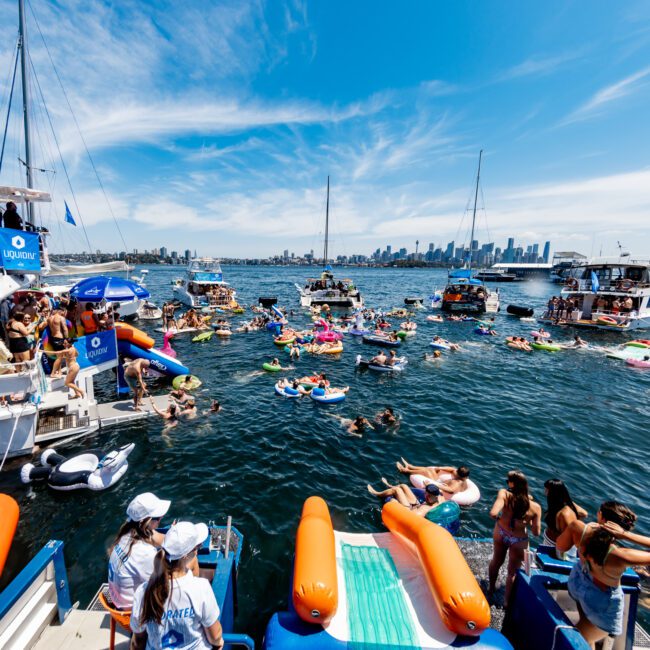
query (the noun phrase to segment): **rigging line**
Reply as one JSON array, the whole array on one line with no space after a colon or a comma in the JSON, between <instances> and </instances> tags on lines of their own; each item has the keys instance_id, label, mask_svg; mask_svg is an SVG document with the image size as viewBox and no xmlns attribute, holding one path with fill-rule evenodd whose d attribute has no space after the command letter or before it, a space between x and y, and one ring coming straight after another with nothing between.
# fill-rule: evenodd
<instances>
[{"instance_id":1,"label":"rigging line","mask_svg":"<svg viewBox=\"0 0 650 650\"><path fill-rule=\"evenodd\" d=\"M12 102L17 70L18 58L18 43L17 43L14 56L15 57L13 75L9 96L7 110L7 114L2 143L2 147L0 153L0 170L1 172L4 158L5 147L11 111Z\"/></svg>"},{"instance_id":2,"label":"rigging line","mask_svg":"<svg viewBox=\"0 0 650 650\"><path fill-rule=\"evenodd\" d=\"M128 248L105 189L80 127L76 115L73 110L67 94L44 37L34 11L29 0L28 5L51 64L56 77L74 122L95 175L108 207L110 213L115 224L126 253L128 254Z\"/></svg>"},{"instance_id":3,"label":"rigging line","mask_svg":"<svg viewBox=\"0 0 650 650\"><path fill-rule=\"evenodd\" d=\"M29 62L33 73L33 77L35 81L41 98L43 102L43 107L49 123L53 138L61 163L75 206L77 213L81 222L86 241L89 248L89 255L93 258L93 249L89 239L85 224L78 205L76 195L73 189L64 159L63 158L58 141L47 105L31 57L29 57Z\"/></svg>"},{"instance_id":4,"label":"rigging line","mask_svg":"<svg viewBox=\"0 0 650 650\"><path fill-rule=\"evenodd\" d=\"M489 227L487 212L484 195L483 191L483 187L481 185L480 190L482 209L485 222L485 226L488 238L488 244L491 240L491 235Z\"/></svg>"}]
</instances>

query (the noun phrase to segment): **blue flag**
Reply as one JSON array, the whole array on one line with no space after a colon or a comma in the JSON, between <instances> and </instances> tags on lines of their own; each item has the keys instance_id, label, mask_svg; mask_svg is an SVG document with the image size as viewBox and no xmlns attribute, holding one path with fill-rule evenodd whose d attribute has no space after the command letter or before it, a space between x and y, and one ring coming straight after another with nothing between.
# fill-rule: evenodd
<instances>
[{"instance_id":1,"label":"blue flag","mask_svg":"<svg viewBox=\"0 0 650 650\"><path fill-rule=\"evenodd\" d=\"M69 223L75 226L76 226L76 223L67 204L68 203L64 201L65 207L65 222Z\"/></svg>"},{"instance_id":2,"label":"blue flag","mask_svg":"<svg viewBox=\"0 0 650 650\"><path fill-rule=\"evenodd\" d=\"M593 293L597 293L600 287L599 279L594 271L591 271L591 281L592 291Z\"/></svg>"}]
</instances>

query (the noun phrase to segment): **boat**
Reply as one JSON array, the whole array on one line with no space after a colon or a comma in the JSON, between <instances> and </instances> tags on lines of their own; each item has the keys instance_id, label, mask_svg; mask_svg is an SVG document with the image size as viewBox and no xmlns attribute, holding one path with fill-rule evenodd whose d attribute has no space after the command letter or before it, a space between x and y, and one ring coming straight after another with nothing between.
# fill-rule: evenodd
<instances>
[{"instance_id":1,"label":"boat","mask_svg":"<svg viewBox=\"0 0 650 650\"><path fill-rule=\"evenodd\" d=\"M503 269L491 267L493 268L478 270L474 276L475 278L486 282L511 282L518 281L521 279L514 273L510 273Z\"/></svg>"},{"instance_id":2,"label":"boat","mask_svg":"<svg viewBox=\"0 0 650 650\"><path fill-rule=\"evenodd\" d=\"M228 310L238 305L235 300L236 292L223 279L223 273L219 261L210 257L198 257L190 260L188 264L185 277L176 279L173 283L173 297L182 304L192 308L214 310L219 309Z\"/></svg>"},{"instance_id":3,"label":"boat","mask_svg":"<svg viewBox=\"0 0 650 650\"><path fill-rule=\"evenodd\" d=\"M442 294L440 304L442 311L469 313L495 313L499 311L499 296L498 291L490 291L481 278L472 277L472 243L474 239L478 194L479 189L482 154L482 149L479 155L478 169L476 179L470 238L470 247L467 260L462 269L450 269L448 276L448 282Z\"/></svg>"},{"instance_id":4,"label":"boat","mask_svg":"<svg viewBox=\"0 0 650 650\"><path fill-rule=\"evenodd\" d=\"M295 286L300 295L300 302L302 307L310 308L314 306L328 305L330 307L342 309L363 309L364 303L362 296L350 279L335 280L332 267L329 263L328 250L329 228L329 208L330 180L328 175L327 182L326 214L323 263L324 267L322 272L318 278L308 278L304 287L296 283Z\"/></svg>"},{"instance_id":5,"label":"boat","mask_svg":"<svg viewBox=\"0 0 650 650\"><path fill-rule=\"evenodd\" d=\"M557 284L563 284L567 278L572 276L571 269L576 266L580 266L586 262L588 258L586 256L574 251L563 251L554 253L551 264L550 281Z\"/></svg>"},{"instance_id":6,"label":"boat","mask_svg":"<svg viewBox=\"0 0 650 650\"><path fill-rule=\"evenodd\" d=\"M560 294L563 299L571 301L572 309L559 312L546 310L538 321L552 325L569 325L574 327L597 329L615 332L623 332L635 329L645 329L650 327L650 261L630 259L628 255L623 255L616 258L595 258L577 267L572 267L571 276L566 279Z\"/></svg>"},{"instance_id":7,"label":"boat","mask_svg":"<svg viewBox=\"0 0 650 650\"><path fill-rule=\"evenodd\" d=\"M38 650L96 650L108 648L128 648L130 631L121 626L128 625L128 615L112 607L107 582L101 585L84 610L72 599L64 557L64 542L50 539L36 554L0 594L0 647L5 649ZM237 604L237 576L244 537L231 523L230 516L225 526L209 525L210 534L197 553L200 576L208 579L217 600L226 648L243 647L254 650L254 641L246 635L233 633Z\"/></svg>"}]
</instances>

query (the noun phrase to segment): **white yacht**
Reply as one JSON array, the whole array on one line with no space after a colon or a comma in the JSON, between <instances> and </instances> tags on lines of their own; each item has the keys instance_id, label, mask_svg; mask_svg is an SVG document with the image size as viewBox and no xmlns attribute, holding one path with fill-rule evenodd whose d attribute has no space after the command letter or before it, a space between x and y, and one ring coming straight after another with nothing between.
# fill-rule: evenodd
<instances>
[{"instance_id":1,"label":"white yacht","mask_svg":"<svg viewBox=\"0 0 650 650\"><path fill-rule=\"evenodd\" d=\"M354 285L350 279L335 280L332 268L328 262L329 216L329 203L330 181L328 175L327 184L326 215L323 262L324 268L319 278L308 278L304 287L296 283L295 286L300 295L301 306L307 308L325 304L331 307L347 309L362 309L364 305L363 299L358 289Z\"/></svg>"},{"instance_id":2,"label":"white yacht","mask_svg":"<svg viewBox=\"0 0 650 650\"><path fill-rule=\"evenodd\" d=\"M191 259L187 268L186 277L175 280L173 284L173 295L176 300L189 307L198 308L231 308L236 305L235 300L236 292L224 281L221 266L217 259L206 257Z\"/></svg>"},{"instance_id":3,"label":"white yacht","mask_svg":"<svg viewBox=\"0 0 650 650\"><path fill-rule=\"evenodd\" d=\"M561 297L570 303L561 310L546 311L539 321L552 324L567 324L578 327L596 328L612 331L624 331L650 327L650 261L630 259L628 255L615 258L595 258L579 266L574 266L561 291Z\"/></svg>"}]
</instances>

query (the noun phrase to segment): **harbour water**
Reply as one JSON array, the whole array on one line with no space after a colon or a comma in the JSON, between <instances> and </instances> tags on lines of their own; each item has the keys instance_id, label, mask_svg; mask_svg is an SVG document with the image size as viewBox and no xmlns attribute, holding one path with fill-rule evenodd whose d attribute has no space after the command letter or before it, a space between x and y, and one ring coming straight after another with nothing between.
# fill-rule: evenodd
<instances>
[{"instance_id":1,"label":"harbour water","mask_svg":"<svg viewBox=\"0 0 650 650\"><path fill-rule=\"evenodd\" d=\"M12 462L0 476L0 490L14 496L21 505L21 518L13 557L1 584L49 538L64 540L73 598L85 605L106 576L106 551L124 516L125 505L137 493L150 490L173 501L169 517L222 522L228 514L247 539L240 570L238 628L260 638L271 613L286 606L294 547L293 538L303 500L314 493L328 501L336 528L362 533L381 529L380 503L365 491L369 481L378 487L381 475L398 481L395 463L402 455L412 462L467 464L484 495L478 505L464 511L461 536L491 536L489 508L509 469L520 468L530 477L533 495L544 504L543 481L551 476L565 479L575 499L593 515L603 499L621 499L639 514L639 532L650 531L650 507L646 499L650 373L633 369L594 350L525 353L511 350L502 343L506 335L527 335L536 326L505 315L505 305L512 303L535 306L537 314L557 287L543 282L501 285L502 312L495 319L499 337L477 336L472 323L427 323L428 309L417 312L418 334L400 348L410 361L405 372L394 376L356 371L354 357L377 351L346 335L344 353L338 357L304 355L288 377L324 370L334 386L351 386L346 402L326 408L307 399L287 400L273 394L276 375L260 372L262 363L279 354L286 366L290 356L278 350L267 333L234 334L231 338L193 345L190 335L180 335L171 342L180 357L204 383L197 393L202 409L215 397L224 404L221 414L181 424L165 434L158 418L105 431L58 448L67 455L89 448L111 449L131 441L136 444L126 476L110 491L57 493L42 487L22 487L18 474L22 462ZM446 274L443 270L352 268L345 273L360 287L369 307L401 307L405 296L425 297L444 285ZM291 324L308 323L292 283L303 282L308 269L287 267L224 267L224 278L237 289L240 302L251 305L261 296L278 296L280 305L295 310ZM335 416L372 416L386 406L393 406L402 420L397 431L376 430L359 438L348 435ZM171 283L184 269L152 266L147 283L156 304L171 299ZM422 360L435 333L463 345L461 352L444 354L437 363ZM589 331L582 336L597 346L613 346L624 340L613 334ZM108 372L106 379L97 382L100 397L113 399L114 384ZM553 339L570 341L571 330L557 330ZM141 326L151 332L160 322ZM162 382L152 392L167 390ZM249 312L232 322L251 318Z\"/></svg>"}]
</instances>

